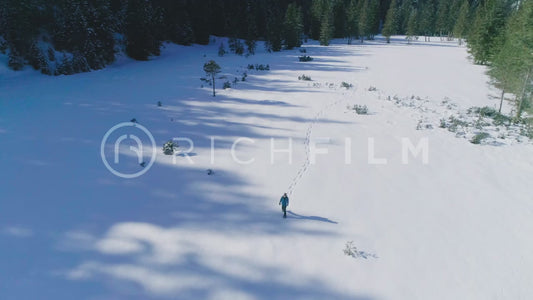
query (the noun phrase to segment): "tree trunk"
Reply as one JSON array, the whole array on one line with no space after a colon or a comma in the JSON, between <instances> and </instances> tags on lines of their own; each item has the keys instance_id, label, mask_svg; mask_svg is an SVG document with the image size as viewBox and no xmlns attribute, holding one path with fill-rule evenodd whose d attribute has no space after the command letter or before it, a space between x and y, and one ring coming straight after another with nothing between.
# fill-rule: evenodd
<instances>
[{"instance_id":1,"label":"tree trunk","mask_svg":"<svg viewBox=\"0 0 533 300\"><path fill-rule=\"evenodd\" d=\"M213 90L213 97L215 97L215 76L212 76Z\"/></svg>"},{"instance_id":2,"label":"tree trunk","mask_svg":"<svg viewBox=\"0 0 533 300\"><path fill-rule=\"evenodd\" d=\"M525 95L526 88L529 82L530 74L531 76L532 69L530 69L527 74L526 77L522 90L517 107L517 111L516 118L520 118L521 115L523 102Z\"/></svg>"},{"instance_id":3,"label":"tree trunk","mask_svg":"<svg viewBox=\"0 0 533 300\"><path fill-rule=\"evenodd\" d=\"M503 88L502 90L500 102L499 108L499 112L501 115L502 106L504 98L505 91Z\"/></svg>"}]
</instances>

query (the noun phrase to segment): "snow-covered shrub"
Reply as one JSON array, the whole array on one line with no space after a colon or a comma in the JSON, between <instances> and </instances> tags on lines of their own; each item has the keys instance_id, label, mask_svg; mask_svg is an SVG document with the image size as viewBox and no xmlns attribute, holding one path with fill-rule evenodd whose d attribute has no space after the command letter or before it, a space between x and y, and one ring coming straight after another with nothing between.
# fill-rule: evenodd
<instances>
[{"instance_id":1,"label":"snow-covered shrub","mask_svg":"<svg viewBox=\"0 0 533 300\"><path fill-rule=\"evenodd\" d=\"M368 91L377 91L377 88L373 86L370 86L368 89Z\"/></svg>"},{"instance_id":2,"label":"snow-covered shrub","mask_svg":"<svg viewBox=\"0 0 533 300\"><path fill-rule=\"evenodd\" d=\"M226 89L231 88L231 83L228 81L227 81L223 83L223 89Z\"/></svg>"},{"instance_id":3,"label":"snow-covered shrub","mask_svg":"<svg viewBox=\"0 0 533 300\"><path fill-rule=\"evenodd\" d=\"M520 134L529 138L529 139L533 139L533 120L530 119L525 121L525 126L520 129Z\"/></svg>"},{"instance_id":4,"label":"snow-covered shrub","mask_svg":"<svg viewBox=\"0 0 533 300\"><path fill-rule=\"evenodd\" d=\"M416 130L422 130L423 128L422 123L424 122L421 120L419 120L416 127Z\"/></svg>"},{"instance_id":5,"label":"snow-covered shrub","mask_svg":"<svg viewBox=\"0 0 533 300\"><path fill-rule=\"evenodd\" d=\"M262 71L266 71L270 70L270 68L269 64L264 65L262 64L256 64L255 67L256 70Z\"/></svg>"},{"instance_id":6,"label":"snow-covered shrub","mask_svg":"<svg viewBox=\"0 0 533 300\"><path fill-rule=\"evenodd\" d=\"M353 241L349 241L345 243L345 248L343 249L343 253L348 256L350 256L354 258L362 258L366 259L371 258L379 258L375 254L364 251L358 250Z\"/></svg>"},{"instance_id":7,"label":"snow-covered shrub","mask_svg":"<svg viewBox=\"0 0 533 300\"><path fill-rule=\"evenodd\" d=\"M469 125L469 123L453 116L450 116L449 119L449 123L447 126L448 130L455 133L459 127L468 127Z\"/></svg>"},{"instance_id":8,"label":"snow-covered shrub","mask_svg":"<svg viewBox=\"0 0 533 300\"><path fill-rule=\"evenodd\" d=\"M490 137L490 134L485 132L481 132L474 135L471 140L471 143L475 144L479 144L485 139Z\"/></svg>"},{"instance_id":9,"label":"snow-covered shrub","mask_svg":"<svg viewBox=\"0 0 533 300\"><path fill-rule=\"evenodd\" d=\"M485 106L486 107L482 107L479 111L479 113L481 116L488 117L493 117L497 115L499 113L493 108L489 107Z\"/></svg>"},{"instance_id":10,"label":"snow-covered shrub","mask_svg":"<svg viewBox=\"0 0 533 300\"><path fill-rule=\"evenodd\" d=\"M506 124L510 124L512 120L512 118L504 115L500 113L498 113L492 118L493 120L493 125L498 126Z\"/></svg>"},{"instance_id":11,"label":"snow-covered shrub","mask_svg":"<svg viewBox=\"0 0 533 300\"><path fill-rule=\"evenodd\" d=\"M302 48L298 50L300 51L298 52L303 53L307 53L306 49L304 48Z\"/></svg>"},{"instance_id":12,"label":"snow-covered shrub","mask_svg":"<svg viewBox=\"0 0 533 300\"><path fill-rule=\"evenodd\" d=\"M269 64L264 65L262 64L258 64L252 65L254 64L248 64L247 69L250 70L255 70L253 69L260 71L266 71L270 70L270 68Z\"/></svg>"},{"instance_id":13,"label":"snow-covered shrub","mask_svg":"<svg viewBox=\"0 0 533 300\"><path fill-rule=\"evenodd\" d=\"M244 72L242 76L241 81L244 81L242 82L246 81L247 75L248 77L247 72Z\"/></svg>"},{"instance_id":14,"label":"snow-covered shrub","mask_svg":"<svg viewBox=\"0 0 533 300\"><path fill-rule=\"evenodd\" d=\"M345 255L355 257L355 255L354 248L355 250L358 249L354 246L353 245L353 241L347 241L345 245L345 249L343 249L343 251Z\"/></svg>"},{"instance_id":15,"label":"snow-covered shrub","mask_svg":"<svg viewBox=\"0 0 533 300\"><path fill-rule=\"evenodd\" d=\"M300 56L298 57L300 62L308 62L313 60L313 58L307 55L302 55L304 56Z\"/></svg>"},{"instance_id":16,"label":"snow-covered shrub","mask_svg":"<svg viewBox=\"0 0 533 300\"><path fill-rule=\"evenodd\" d=\"M360 115L364 115L368 114L368 109L366 105L359 105L355 104L351 109L355 111L356 113Z\"/></svg>"},{"instance_id":17,"label":"snow-covered shrub","mask_svg":"<svg viewBox=\"0 0 533 300\"><path fill-rule=\"evenodd\" d=\"M341 87L343 87L347 89L351 89L349 88L353 87L353 85L349 83L343 81L341 84Z\"/></svg>"},{"instance_id":18,"label":"snow-covered shrub","mask_svg":"<svg viewBox=\"0 0 533 300\"><path fill-rule=\"evenodd\" d=\"M171 140L169 140L169 141L165 143L162 150L165 155L173 155L177 148L179 147L177 143Z\"/></svg>"},{"instance_id":19,"label":"snow-covered shrub","mask_svg":"<svg viewBox=\"0 0 533 300\"><path fill-rule=\"evenodd\" d=\"M447 126L446 119L442 118L441 120L440 118L440 123L439 127L442 128L446 128Z\"/></svg>"},{"instance_id":20,"label":"snow-covered shrub","mask_svg":"<svg viewBox=\"0 0 533 300\"><path fill-rule=\"evenodd\" d=\"M304 75L306 74L302 74L302 75L298 77L298 80L308 81L312 81L311 77L309 76Z\"/></svg>"}]
</instances>

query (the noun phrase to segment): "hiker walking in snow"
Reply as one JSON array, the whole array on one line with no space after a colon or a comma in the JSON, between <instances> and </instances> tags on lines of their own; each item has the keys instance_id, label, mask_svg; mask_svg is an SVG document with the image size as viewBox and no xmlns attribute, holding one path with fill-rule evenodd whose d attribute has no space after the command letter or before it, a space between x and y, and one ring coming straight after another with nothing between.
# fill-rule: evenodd
<instances>
[{"instance_id":1,"label":"hiker walking in snow","mask_svg":"<svg viewBox=\"0 0 533 300\"><path fill-rule=\"evenodd\" d=\"M286 193L284 193L280 200L279 204L282 206L282 210L284 214L283 217L284 218L286 218L286 208L289 204L289 199Z\"/></svg>"}]
</instances>

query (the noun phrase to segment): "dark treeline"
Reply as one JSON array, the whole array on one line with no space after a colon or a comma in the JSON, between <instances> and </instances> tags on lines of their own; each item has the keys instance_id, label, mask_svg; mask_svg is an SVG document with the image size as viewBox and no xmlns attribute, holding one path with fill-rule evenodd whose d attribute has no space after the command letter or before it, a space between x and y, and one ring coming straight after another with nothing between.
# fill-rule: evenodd
<instances>
[{"instance_id":1,"label":"dark treeline","mask_svg":"<svg viewBox=\"0 0 533 300\"><path fill-rule=\"evenodd\" d=\"M219 55L225 53L226 46L236 54L254 54L257 40L264 40L268 51L276 51L298 47L308 38L317 40L327 46L332 38L345 38L347 42L371 40L380 32L389 43L391 35L404 34L410 44L423 35L427 41L431 35L446 39L458 38L459 44L466 40L475 63L488 65L495 85L505 92L513 93L517 98L517 115L521 112L531 91L531 82L533 78L533 0L226 0L0 0L0 52L9 55L8 66L18 71L28 64L45 74L70 74L103 68L114 60L116 53L122 52L137 60L147 60L150 56L158 55L163 41L186 45L194 43L208 44L212 35L230 37L228 45L219 45Z\"/></svg>"},{"instance_id":2,"label":"dark treeline","mask_svg":"<svg viewBox=\"0 0 533 300\"><path fill-rule=\"evenodd\" d=\"M253 54L257 40L265 40L269 51L275 51L300 46L304 38L319 40L325 46L333 38L347 38L349 42L358 38L361 42L379 33L385 23L385 30L387 34L436 35L451 36L463 0L295 0L235 0L231 1L215 0L10 0L0 0L0 51L9 54L9 66L14 69L20 69L27 63L47 74L68 74L102 68L113 61L117 52L122 51L134 59L145 60L152 55L158 55L163 41L186 45L193 43L208 44L210 35L233 37L232 51L245 52L239 39L245 40L247 53ZM385 21L390 7L394 7L394 20Z\"/></svg>"}]
</instances>

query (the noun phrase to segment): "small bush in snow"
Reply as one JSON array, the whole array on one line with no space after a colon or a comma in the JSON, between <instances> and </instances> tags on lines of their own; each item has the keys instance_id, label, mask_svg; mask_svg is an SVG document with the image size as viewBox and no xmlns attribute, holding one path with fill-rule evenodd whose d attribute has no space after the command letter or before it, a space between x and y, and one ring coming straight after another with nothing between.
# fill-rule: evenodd
<instances>
[{"instance_id":1,"label":"small bush in snow","mask_svg":"<svg viewBox=\"0 0 533 300\"><path fill-rule=\"evenodd\" d=\"M465 121L459 119L453 116L450 116L449 119L449 123L447 127L450 132L454 132L455 133L459 127L468 127L469 125L469 123Z\"/></svg>"},{"instance_id":2,"label":"small bush in snow","mask_svg":"<svg viewBox=\"0 0 533 300\"><path fill-rule=\"evenodd\" d=\"M529 138L529 139L533 139L533 121L530 120L530 121L526 123L525 127L522 127L520 130L520 134Z\"/></svg>"},{"instance_id":3,"label":"small bush in snow","mask_svg":"<svg viewBox=\"0 0 533 300\"><path fill-rule=\"evenodd\" d=\"M162 102L160 101L158 101L157 104L158 107L161 107L162 106Z\"/></svg>"},{"instance_id":4,"label":"small bush in snow","mask_svg":"<svg viewBox=\"0 0 533 300\"><path fill-rule=\"evenodd\" d=\"M505 124L509 124L512 122L512 118L511 118L500 113L497 113L493 118L493 124L496 126L504 125Z\"/></svg>"},{"instance_id":5,"label":"small bush in snow","mask_svg":"<svg viewBox=\"0 0 533 300\"><path fill-rule=\"evenodd\" d=\"M378 258L375 254L369 253L364 251L358 250L353 241L349 241L345 243L345 248L343 249L343 253L348 256L350 256L354 258L362 258L366 259L371 258Z\"/></svg>"},{"instance_id":6,"label":"small bush in snow","mask_svg":"<svg viewBox=\"0 0 533 300\"><path fill-rule=\"evenodd\" d=\"M302 55L304 56L299 56L299 61L302 62L308 62L313 60L313 58L307 55Z\"/></svg>"},{"instance_id":7,"label":"small bush in snow","mask_svg":"<svg viewBox=\"0 0 533 300\"><path fill-rule=\"evenodd\" d=\"M349 83L345 82L342 82L341 85L341 87L343 87L347 89L351 89L349 88L353 87L353 85Z\"/></svg>"},{"instance_id":8,"label":"small bush in snow","mask_svg":"<svg viewBox=\"0 0 533 300\"><path fill-rule=\"evenodd\" d=\"M256 70L265 71L271 70L270 69L270 68L269 64L264 65L262 64L256 64L255 67Z\"/></svg>"},{"instance_id":9,"label":"small bush in snow","mask_svg":"<svg viewBox=\"0 0 533 300\"><path fill-rule=\"evenodd\" d=\"M357 104L353 106L352 109L353 110L358 114L360 115L364 115L368 114L368 109L366 105L357 105Z\"/></svg>"},{"instance_id":10,"label":"small bush in snow","mask_svg":"<svg viewBox=\"0 0 533 300\"><path fill-rule=\"evenodd\" d=\"M171 140L170 140L164 144L163 149L163 153L166 155L173 155L177 148L179 147L177 143Z\"/></svg>"},{"instance_id":11,"label":"small bush in snow","mask_svg":"<svg viewBox=\"0 0 533 300\"><path fill-rule=\"evenodd\" d=\"M260 71L266 71L270 70L270 68L269 64L264 65L262 64L258 64L252 65L254 64L248 64L247 69L250 70L255 70L253 69Z\"/></svg>"},{"instance_id":12,"label":"small bush in snow","mask_svg":"<svg viewBox=\"0 0 533 300\"><path fill-rule=\"evenodd\" d=\"M377 91L377 88L373 86L370 86L368 89L368 91Z\"/></svg>"},{"instance_id":13,"label":"small bush in snow","mask_svg":"<svg viewBox=\"0 0 533 300\"><path fill-rule=\"evenodd\" d=\"M223 89L226 89L231 88L231 83L228 81L227 81L223 83Z\"/></svg>"},{"instance_id":14,"label":"small bush in snow","mask_svg":"<svg viewBox=\"0 0 533 300\"><path fill-rule=\"evenodd\" d=\"M489 134L485 132L481 132L474 135L475 136L471 139L471 143L475 144L479 144L485 139L490 137L490 134Z\"/></svg>"},{"instance_id":15,"label":"small bush in snow","mask_svg":"<svg viewBox=\"0 0 533 300\"><path fill-rule=\"evenodd\" d=\"M485 106L487 107L483 107L479 110L479 114L482 116L487 117L493 117L499 113L493 108L489 107Z\"/></svg>"},{"instance_id":16,"label":"small bush in snow","mask_svg":"<svg viewBox=\"0 0 533 300\"><path fill-rule=\"evenodd\" d=\"M347 241L345 245L345 249L343 249L343 252L345 255L355 257L355 254L354 250L358 249L354 246L353 245L353 241Z\"/></svg>"},{"instance_id":17,"label":"small bush in snow","mask_svg":"<svg viewBox=\"0 0 533 300\"><path fill-rule=\"evenodd\" d=\"M306 49L304 48L302 48L298 50L300 51L298 52L303 53L307 53Z\"/></svg>"},{"instance_id":18,"label":"small bush in snow","mask_svg":"<svg viewBox=\"0 0 533 300\"><path fill-rule=\"evenodd\" d=\"M309 76L307 76L303 74L304 75L299 76L298 79L298 80L311 81L312 81L311 77Z\"/></svg>"},{"instance_id":19,"label":"small bush in snow","mask_svg":"<svg viewBox=\"0 0 533 300\"><path fill-rule=\"evenodd\" d=\"M241 81L244 81L242 82L246 81L247 76L248 76L246 72L244 72L242 76Z\"/></svg>"}]
</instances>

